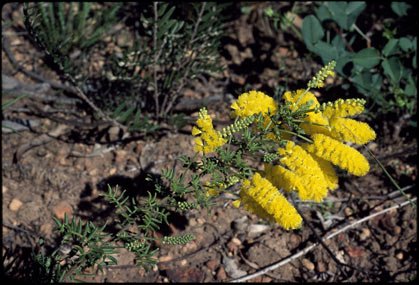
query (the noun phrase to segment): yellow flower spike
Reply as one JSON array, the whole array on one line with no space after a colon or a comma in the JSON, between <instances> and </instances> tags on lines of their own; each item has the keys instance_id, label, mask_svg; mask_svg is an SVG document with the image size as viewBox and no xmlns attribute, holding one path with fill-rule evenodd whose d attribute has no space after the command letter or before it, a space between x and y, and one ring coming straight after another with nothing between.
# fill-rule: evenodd
<instances>
[{"instance_id":1,"label":"yellow flower spike","mask_svg":"<svg viewBox=\"0 0 419 285\"><path fill-rule=\"evenodd\" d=\"M280 148L278 151L278 155L286 155L279 160L285 166L296 174L300 176L308 182L313 185L312 190L314 193L312 195L316 200L321 199L327 195L327 188L329 184L321 168L315 159L307 152L301 147L291 142L287 142L286 150Z\"/></svg>"},{"instance_id":2,"label":"yellow flower spike","mask_svg":"<svg viewBox=\"0 0 419 285\"><path fill-rule=\"evenodd\" d=\"M338 140L348 142L352 142L358 144L365 144L372 140L376 139L376 134L372 128L366 123L347 118L333 117L330 121L331 128L333 126L333 131L330 136Z\"/></svg>"},{"instance_id":3,"label":"yellow flower spike","mask_svg":"<svg viewBox=\"0 0 419 285\"><path fill-rule=\"evenodd\" d=\"M304 176L293 172L285 168L280 165L273 166L265 163L265 170L268 173L266 177L271 181L274 186L281 188L289 192L294 190L298 192L298 196L299 196L301 200L313 200L317 202L323 201L323 199L327 194L328 190L324 185L320 187L320 184L316 182L308 176Z\"/></svg>"},{"instance_id":4,"label":"yellow flower spike","mask_svg":"<svg viewBox=\"0 0 419 285\"><path fill-rule=\"evenodd\" d=\"M359 176L363 176L369 171L370 167L368 162L366 158L359 152L353 148L346 145L326 135L320 134L313 134L312 138L314 142L313 144L308 144L306 143L302 144L302 147L309 152L314 154L321 158L326 160L341 168L346 170L354 175Z\"/></svg>"},{"instance_id":5,"label":"yellow flower spike","mask_svg":"<svg viewBox=\"0 0 419 285\"><path fill-rule=\"evenodd\" d=\"M322 104L321 109L323 115L329 119L333 117L340 117L345 118L343 117L353 116L361 113L364 109L365 100L359 99L348 99L344 100L340 99L333 103L329 102L326 104Z\"/></svg>"},{"instance_id":6,"label":"yellow flower spike","mask_svg":"<svg viewBox=\"0 0 419 285\"><path fill-rule=\"evenodd\" d=\"M307 134L321 133L328 134L329 132L328 127L327 129L329 123L327 117L323 116L322 112L317 112L314 111L306 113L307 117L303 118L304 123L301 123L300 126L304 131ZM294 92L286 92L283 96L286 102L293 103L290 105L290 109L295 111L299 109L299 107L309 101L313 102L312 108L319 108L320 105L316 97L311 92L307 92L300 100L297 107L295 107L295 101L296 103L305 91L306 90L300 89Z\"/></svg>"},{"instance_id":7,"label":"yellow flower spike","mask_svg":"<svg viewBox=\"0 0 419 285\"><path fill-rule=\"evenodd\" d=\"M273 98L259 91L249 91L251 92L241 94L235 102L231 105L231 109L234 109L231 113L233 118L238 116L242 118L250 116L262 112L262 114L266 114L269 108L271 114L276 113L278 109L278 105Z\"/></svg>"},{"instance_id":8,"label":"yellow flower spike","mask_svg":"<svg viewBox=\"0 0 419 285\"><path fill-rule=\"evenodd\" d=\"M283 98L284 98L286 102L291 103L290 109L294 108L296 103L298 102L298 105L296 109L297 111L299 107L300 106L306 103L311 100L313 103L312 108L313 108L320 105L317 99L314 95L314 94L308 91L304 96L304 97L300 99L301 95L306 91L304 89L300 89L293 92L288 91L284 93Z\"/></svg>"},{"instance_id":9,"label":"yellow flower spike","mask_svg":"<svg viewBox=\"0 0 419 285\"><path fill-rule=\"evenodd\" d=\"M327 186L330 190L335 190L338 186L338 177L331 163L313 154L311 154L312 158L317 162L324 176Z\"/></svg>"},{"instance_id":10,"label":"yellow flower spike","mask_svg":"<svg viewBox=\"0 0 419 285\"><path fill-rule=\"evenodd\" d=\"M222 138L220 132L215 131L212 122L212 120L208 114L206 109L202 108L199 113L199 118L196 122L198 127L193 127L192 131L192 135L196 136L200 135L199 137L195 138L194 143L195 141L195 152L203 151L204 154L212 152L217 148L225 144L227 140Z\"/></svg>"},{"instance_id":11,"label":"yellow flower spike","mask_svg":"<svg viewBox=\"0 0 419 285\"><path fill-rule=\"evenodd\" d=\"M200 130L196 127L194 126L192 129L192 135L195 136L196 136L202 133L201 130Z\"/></svg>"},{"instance_id":12,"label":"yellow flower spike","mask_svg":"<svg viewBox=\"0 0 419 285\"><path fill-rule=\"evenodd\" d=\"M257 173L253 176L252 181L247 180L243 181L240 193L240 199L244 204L244 208L251 212L256 214L262 218L277 222L279 224L287 230L300 228L302 224L302 219L296 210L278 190L275 186L274 186L266 179L261 177L259 173ZM235 201L236 206L239 203Z\"/></svg>"}]
</instances>

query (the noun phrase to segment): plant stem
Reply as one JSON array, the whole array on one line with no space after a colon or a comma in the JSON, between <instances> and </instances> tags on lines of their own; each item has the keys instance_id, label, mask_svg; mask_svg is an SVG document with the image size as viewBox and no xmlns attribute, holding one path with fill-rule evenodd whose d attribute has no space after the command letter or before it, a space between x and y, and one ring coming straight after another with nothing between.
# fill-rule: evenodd
<instances>
[{"instance_id":1,"label":"plant stem","mask_svg":"<svg viewBox=\"0 0 419 285\"><path fill-rule=\"evenodd\" d=\"M356 31L367 41L367 46L369 47L371 46L371 42L370 38L363 33L357 26L355 23L352 26L355 30Z\"/></svg>"},{"instance_id":2,"label":"plant stem","mask_svg":"<svg viewBox=\"0 0 419 285\"><path fill-rule=\"evenodd\" d=\"M185 80L188 75L193 62L194 55L194 51L192 51L192 46L196 36L198 29L200 23L206 6L207 2L203 2L201 8L198 18L196 21L192 35L187 48L187 52L191 51L190 52L190 55L186 64L187 66L185 71L182 77L179 82L181 82L180 83L175 93L173 98L170 102L165 109L165 113L168 113L171 109L174 103L179 96L182 89L185 84Z\"/></svg>"},{"instance_id":3,"label":"plant stem","mask_svg":"<svg viewBox=\"0 0 419 285\"><path fill-rule=\"evenodd\" d=\"M153 39L154 57L153 68L154 88L154 95L156 118L158 118L160 111L159 113L159 108L158 97L159 97L157 81L157 67L158 53L156 52L157 48L157 31L158 27L157 23L158 19L158 11L157 7L158 3L154 1L154 18L153 35Z\"/></svg>"}]
</instances>

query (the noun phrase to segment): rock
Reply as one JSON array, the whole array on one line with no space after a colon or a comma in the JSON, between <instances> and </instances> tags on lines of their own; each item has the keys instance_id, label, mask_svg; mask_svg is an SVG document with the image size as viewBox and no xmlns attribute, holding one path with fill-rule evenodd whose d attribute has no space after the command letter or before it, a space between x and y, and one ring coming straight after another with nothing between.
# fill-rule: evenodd
<instances>
[{"instance_id":1,"label":"rock","mask_svg":"<svg viewBox=\"0 0 419 285\"><path fill-rule=\"evenodd\" d=\"M361 233L360 236L360 240L363 241L370 237L371 233L369 229L367 228L363 228Z\"/></svg>"},{"instance_id":2,"label":"rock","mask_svg":"<svg viewBox=\"0 0 419 285\"><path fill-rule=\"evenodd\" d=\"M253 224L249 226L249 237L253 238L259 235L264 232L268 231L270 228L271 227L267 225L257 224Z\"/></svg>"},{"instance_id":3,"label":"rock","mask_svg":"<svg viewBox=\"0 0 419 285\"><path fill-rule=\"evenodd\" d=\"M317 270L320 272L325 272L327 269L326 264L323 262L321 261L317 263Z\"/></svg>"},{"instance_id":4,"label":"rock","mask_svg":"<svg viewBox=\"0 0 419 285\"><path fill-rule=\"evenodd\" d=\"M217 272L216 277L217 275L217 280L222 281L227 279L227 276L223 267L222 268L221 266Z\"/></svg>"},{"instance_id":5,"label":"rock","mask_svg":"<svg viewBox=\"0 0 419 285\"><path fill-rule=\"evenodd\" d=\"M88 172L89 175L92 176L96 176L98 173L98 169L96 168L92 168L94 169L90 169Z\"/></svg>"},{"instance_id":6,"label":"rock","mask_svg":"<svg viewBox=\"0 0 419 285\"><path fill-rule=\"evenodd\" d=\"M216 259L213 259L209 260L206 264L206 265L211 272L215 271L216 268L219 263Z\"/></svg>"},{"instance_id":7,"label":"rock","mask_svg":"<svg viewBox=\"0 0 419 285\"><path fill-rule=\"evenodd\" d=\"M403 260L403 256L404 257L402 252L401 252L397 254L396 257L398 260Z\"/></svg>"},{"instance_id":8,"label":"rock","mask_svg":"<svg viewBox=\"0 0 419 285\"><path fill-rule=\"evenodd\" d=\"M54 209L54 214L56 218L61 220L64 219L65 215L66 212L68 217L69 217L69 219L72 214L73 210L71 206L66 202L60 202Z\"/></svg>"},{"instance_id":9,"label":"rock","mask_svg":"<svg viewBox=\"0 0 419 285\"><path fill-rule=\"evenodd\" d=\"M238 250L239 249L237 244L236 244L231 241L227 243L227 247L230 252L236 253Z\"/></svg>"},{"instance_id":10,"label":"rock","mask_svg":"<svg viewBox=\"0 0 419 285\"><path fill-rule=\"evenodd\" d=\"M303 266L307 269L307 270L312 271L315 269L315 265L309 260L305 258L302 261Z\"/></svg>"},{"instance_id":11,"label":"rock","mask_svg":"<svg viewBox=\"0 0 419 285\"><path fill-rule=\"evenodd\" d=\"M116 153L115 162L118 164L122 164L126 159L126 155L127 157L128 152L124 150L117 150Z\"/></svg>"},{"instance_id":12,"label":"rock","mask_svg":"<svg viewBox=\"0 0 419 285\"><path fill-rule=\"evenodd\" d=\"M9 205L9 209L14 212L18 211L19 209L23 204L19 199L14 198Z\"/></svg>"},{"instance_id":13,"label":"rock","mask_svg":"<svg viewBox=\"0 0 419 285\"><path fill-rule=\"evenodd\" d=\"M50 223L46 223L41 225L40 230L41 234L45 236L50 236L52 233L53 229L53 225Z\"/></svg>"},{"instance_id":14,"label":"rock","mask_svg":"<svg viewBox=\"0 0 419 285\"><path fill-rule=\"evenodd\" d=\"M167 256L163 256L159 257L159 261L162 262L164 262L169 261L173 259L173 256L171 255L165 255Z\"/></svg>"},{"instance_id":15,"label":"rock","mask_svg":"<svg viewBox=\"0 0 419 285\"><path fill-rule=\"evenodd\" d=\"M241 240L235 237L234 236L231 240L231 242L232 242L238 246L241 246L242 244L242 242L240 241Z\"/></svg>"},{"instance_id":16,"label":"rock","mask_svg":"<svg viewBox=\"0 0 419 285\"><path fill-rule=\"evenodd\" d=\"M110 141L114 141L119 139L120 135L120 133L121 129L117 126L113 126L111 127L110 127L108 131L109 139Z\"/></svg>"},{"instance_id":17,"label":"rock","mask_svg":"<svg viewBox=\"0 0 419 285\"><path fill-rule=\"evenodd\" d=\"M366 255L365 251L360 247L348 246L346 247L345 248L346 253L347 252L349 256L353 258L357 258L365 256Z\"/></svg>"},{"instance_id":18,"label":"rock","mask_svg":"<svg viewBox=\"0 0 419 285\"><path fill-rule=\"evenodd\" d=\"M4 195L7 191L8 190L6 186L4 185L2 185L2 192Z\"/></svg>"},{"instance_id":19,"label":"rock","mask_svg":"<svg viewBox=\"0 0 419 285\"><path fill-rule=\"evenodd\" d=\"M117 169L115 168L113 168L109 170L109 175L114 175L117 171Z\"/></svg>"},{"instance_id":20,"label":"rock","mask_svg":"<svg viewBox=\"0 0 419 285\"><path fill-rule=\"evenodd\" d=\"M294 247L300 244L301 240L301 237L293 233L293 234L290 235L290 238L289 238L292 245Z\"/></svg>"},{"instance_id":21,"label":"rock","mask_svg":"<svg viewBox=\"0 0 419 285\"><path fill-rule=\"evenodd\" d=\"M234 230L238 232L242 232L247 230L248 224L248 218L246 215L233 221L233 225L232 225Z\"/></svg>"}]
</instances>

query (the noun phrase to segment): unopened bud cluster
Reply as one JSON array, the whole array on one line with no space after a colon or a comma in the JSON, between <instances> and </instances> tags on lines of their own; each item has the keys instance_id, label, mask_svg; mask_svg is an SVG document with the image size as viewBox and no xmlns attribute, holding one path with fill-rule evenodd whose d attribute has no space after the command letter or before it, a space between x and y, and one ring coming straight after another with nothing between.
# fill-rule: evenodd
<instances>
[{"instance_id":1,"label":"unopened bud cluster","mask_svg":"<svg viewBox=\"0 0 419 285\"><path fill-rule=\"evenodd\" d=\"M265 153L263 159L264 162L266 163L270 163L277 159L278 159L279 156L275 153Z\"/></svg>"},{"instance_id":2,"label":"unopened bud cluster","mask_svg":"<svg viewBox=\"0 0 419 285\"><path fill-rule=\"evenodd\" d=\"M237 121L231 125L225 128L220 132L219 133L220 136L225 137L231 136L232 134L241 130L248 127L251 123L252 124L255 118L253 115L239 120Z\"/></svg>"},{"instance_id":3,"label":"unopened bud cluster","mask_svg":"<svg viewBox=\"0 0 419 285\"><path fill-rule=\"evenodd\" d=\"M140 248L144 247L145 243L145 240L140 240L142 241L136 241L128 243L125 246L125 248L130 251L134 251Z\"/></svg>"},{"instance_id":4,"label":"unopened bud cluster","mask_svg":"<svg viewBox=\"0 0 419 285\"><path fill-rule=\"evenodd\" d=\"M336 63L335 61L331 61L318 72L315 77L314 76L310 82L309 80L308 87L311 88L319 88L324 86L324 79L329 76L334 76L334 71L333 71L336 65Z\"/></svg>"},{"instance_id":5,"label":"unopened bud cluster","mask_svg":"<svg viewBox=\"0 0 419 285\"><path fill-rule=\"evenodd\" d=\"M178 202L177 207L179 209L185 211L196 208L198 205L197 203L185 202Z\"/></svg>"},{"instance_id":6,"label":"unopened bud cluster","mask_svg":"<svg viewBox=\"0 0 419 285\"><path fill-rule=\"evenodd\" d=\"M183 236L180 236L172 237L166 236L164 237L162 242L163 244L176 245L183 245L195 239L195 236L192 234L187 234Z\"/></svg>"}]
</instances>

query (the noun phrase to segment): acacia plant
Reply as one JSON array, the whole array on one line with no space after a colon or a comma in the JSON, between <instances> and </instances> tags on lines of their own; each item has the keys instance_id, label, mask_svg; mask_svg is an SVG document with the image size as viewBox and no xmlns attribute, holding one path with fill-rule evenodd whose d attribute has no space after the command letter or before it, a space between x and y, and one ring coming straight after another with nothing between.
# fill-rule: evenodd
<instances>
[{"instance_id":1,"label":"acacia plant","mask_svg":"<svg viewBox=\"0 0 419 285\"><path fill-rule=\"evenodd\" d=\"M108 186L108 193L100 194L114 207L117 218L113 219L118 233L106 233L106 224L99 227L90 222L84 223L74 217L71 223L66 217L64 221L55 220L61 239L59 247L49 255L42 252L35 255L42 280L59 281L77 280L84 275L86 269L97 267L100 271L105 266L118 264L113 254L124 248L135 253L137 265L142 266L147 270L159 261L154 257L159 250L154 241L159 240L164 244L183 245L195 238L193 234L156 238L152 234L168 221L170 210L182 213L194 209L210 208L213 204L212 199L222 193L230 193L236 196L233 206L242 207L261 218L280 225L286 230L299 230L303 225L301 215L287 198L298 199L319 202L338 187L338 177L335 168L340 168L356 176L366 175L370 168L369 162L362 153L347 144L364 145L376 138L376 133L369 125L351 118L363 112L365 99L341 99L320 104L309 89L323 87L325 77L334 76L335 61L332 61L319 71L307 85L306 89L285 92L279 102L262 92L253 90L242 94L231 105L231 115L235 122L221 130L216 130L206 108L202 108L192 132L195 144L195 154L191 157L184 156L179 159L183 164L183 170L178 174L172 169L163 170L161 179L155 180L149 178L154 189L146 189L149 198L143 200L127 196L116 187ZM256 168L251 159L262 162L263 169ZM234 191L236 184L240 188L239 192Z\"/></svg>"}]
</instances>

